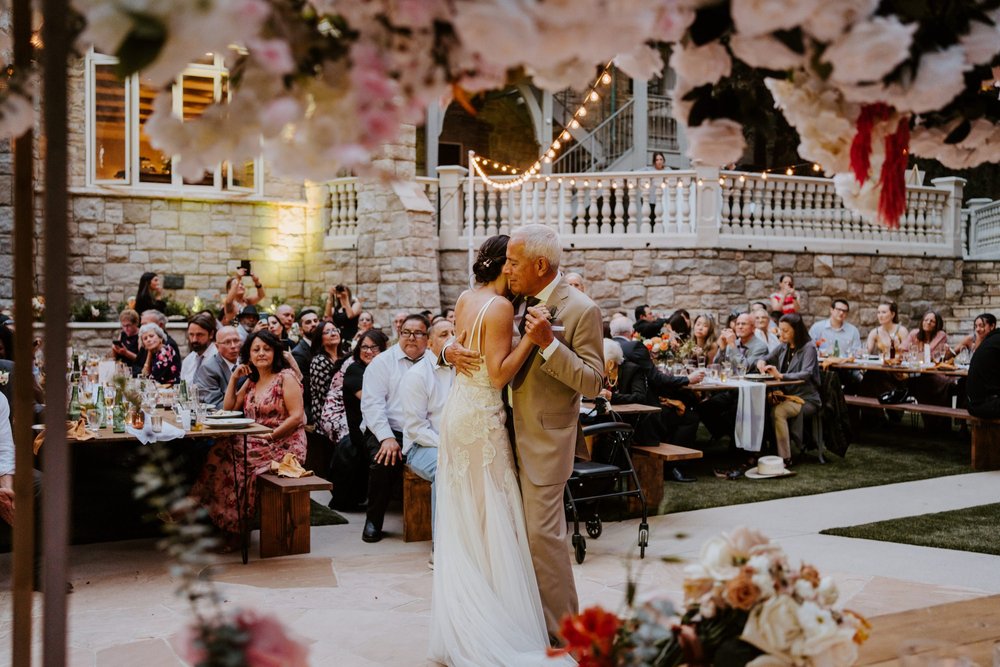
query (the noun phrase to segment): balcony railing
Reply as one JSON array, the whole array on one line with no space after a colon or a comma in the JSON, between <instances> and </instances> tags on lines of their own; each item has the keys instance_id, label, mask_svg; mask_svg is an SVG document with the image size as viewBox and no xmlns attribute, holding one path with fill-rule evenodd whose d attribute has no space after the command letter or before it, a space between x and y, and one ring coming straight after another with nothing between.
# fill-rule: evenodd
<instances>
[{"instance_id":1,"label":"balcony railing","mask_svg":"<svg viewBox=\"0 0 1000 667\"><path fill-rule=\"evenodd\" d=\"M707 168L691 170L559 174L532 180L507 190L495 190L476 178L470 204L464 167L440 167L439 179L421 179L431 202L437 206L440 248L466 248L471 230L474 244L495 233L507 233L520 225L535 223L550 225L559 232L567 248L636 248L693 247L716 248L943 256L963 256L960 206L963 178L935 179L932 187L908 187L907 209L896 230L866 219L843 205L830 179L723 171ZM357 196L355 179L340 179L327 184L330 200L328 238L349 238L357 234ZM978 215L975 231L970 233L970 247L1000 253L1000 203Z\"/></svg>"},{"instance_id":2,"label":"balcony railing","mask_svg":"<svg viewBox=\"0 0 1000 667\"><path fill-rule=\"evenodd\" d=\"M993 201L978 199L969 201L968 249L967 256L972 259L1000 259L1000 200Z\"/></svg>"}]
</instances>

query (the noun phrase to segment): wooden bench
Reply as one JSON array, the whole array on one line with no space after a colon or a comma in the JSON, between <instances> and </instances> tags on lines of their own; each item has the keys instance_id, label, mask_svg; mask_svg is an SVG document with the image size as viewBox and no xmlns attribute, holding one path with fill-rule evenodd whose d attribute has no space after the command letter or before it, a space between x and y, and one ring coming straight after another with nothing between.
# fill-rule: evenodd
<instances>
[{"instance_id":1,"label":"wooden bench","mask_svg":"<svg viewBox=\"0 0 1000 667\"><path fill-rule=\"evenodd\" d=\"M404 542L426 541L432 539L432 483L423 478L406 465L403 472L403 524Z\"/></svg>"},{"instance_id":2,"label":"wooden bench","mask_svg":"<svg viewBox=\"0 0 1000 667\"><path fill-rule=\"evenodd\" d=\"M655 446L641 446L633 445L630 449L632 460L640 485L643 490L648 507L651 513L655 513L663 500L664 478L664 464L702 458L704 453L698 450L667 443L661 443ZM632 507L633 503L630 499L630 510L637 509Z\"/></svg>"},{"instance_id":3,"label":"wooden bench","mask_svg":"<svg viewBox=\"0 0 1000 667\"><path fill-rule=\"evenodd\" d=\"M1000 420L980 419L969 414L967 410L938 405L914 403L882 404L876 398L852 395L845 395L845 400L848 405L863 408L881 410L890 410L923 414L931 416L963 420L969 423L972 437L971 465L973 470L980 471L1000 469Z\"/></svg>"},{"instance_id":4,"label":"wooden bench","mask_svg":"<svg viewBox=\"0 0 1000 667\"><path fill-rule=\"evenodd\" d=\"M267 473L258 476L258 505L260 509L260 538L259 558L310 553L310 491L331 490L333 485L327 480L314 476L298 478L287 478Z\"/></svg>"}]
</instances>

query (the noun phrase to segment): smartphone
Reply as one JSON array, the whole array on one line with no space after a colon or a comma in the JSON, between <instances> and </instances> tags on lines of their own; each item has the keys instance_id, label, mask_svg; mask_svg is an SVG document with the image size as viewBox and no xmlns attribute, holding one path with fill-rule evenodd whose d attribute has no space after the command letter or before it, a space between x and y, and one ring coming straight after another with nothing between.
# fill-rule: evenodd
<instances>
[{"instance_id":1,"label":"smartphone","mask_svg":"<svg viewBox=\"0 0 1000 667\"><path fill-rule=\"evenodd\" d=\"M239 267L245 270L245 275L249 276L252 273L250 260L243 259L245 260L241 260Z\"/></svg>"}]
</instances>

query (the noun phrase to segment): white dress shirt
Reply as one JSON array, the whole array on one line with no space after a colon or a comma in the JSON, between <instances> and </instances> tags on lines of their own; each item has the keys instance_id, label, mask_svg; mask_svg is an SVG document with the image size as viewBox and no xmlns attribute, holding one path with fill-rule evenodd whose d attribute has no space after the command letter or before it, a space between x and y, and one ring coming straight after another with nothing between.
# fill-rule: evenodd
<instances>
[{"instance_id":1,"label":"white dress shirt","mask_svg":"<svg viewBox=\"0 0 1000 667\"><path fill-rule=\"evenodd\" d=\"M557 272L556 277L547 285L534 296L538 299L541 305L546 304L556 286L562 277L561 272ZM552 342L545 348L540 351L542 358L547 361L558 347L560 342L555 337Z\"/></svg>"},{"instance_id":2,"label":"white dress shirt","mask_svg":"<svg viewBox=\"0 0 1000 667\"><path fill-rule=\"evenodd\" d=\"M180 379L184 381L190 386L193 382L196 374L200 367L212 357L217 354L217 348L213 341L202 354L194 352L189 353L184 359L181 366Z\"/></svg>"},{"instance_id":3,"label":"white dress shirt","mask_svg":"<svg viewBox=\"0 0 1000 667\"><path fill-rule=\"evenodd\" d=\"M402 452L404 456L414 444L427 447L437 447L439 443L440 420L455 374L454 369L438 365L435 356L426 356L404 374L400 387L404 416Z\"/></svg>"},{"instance_id":4,"label":"white dress shirt","mask_svg":"<svg viewBox=\"0 0 1000 667\"><path fill-rule=\"evenodd\" d=\"M0 392L0 476L14 474L15 472L15 452L10 420L10 409L8 401L4 395Z\"/></svg>"},{"instance_id":5,"label":"white dress shirt","mask_svg":"<svg viewBox=\"0 0 1000 667\"><path fill-rule=\"evenodd\" d=\"M393 432L402 432L404 423L403 408L400 387L404 374L412 368L415 362L408 360L399 345L394 345L376 357L368 366L364 374L361 402L362 419L361 430L369 429L380 442L395 437ZM427 349L422 358L429 358L434 362L433 354Z\"/></svg>"}]
</instances>

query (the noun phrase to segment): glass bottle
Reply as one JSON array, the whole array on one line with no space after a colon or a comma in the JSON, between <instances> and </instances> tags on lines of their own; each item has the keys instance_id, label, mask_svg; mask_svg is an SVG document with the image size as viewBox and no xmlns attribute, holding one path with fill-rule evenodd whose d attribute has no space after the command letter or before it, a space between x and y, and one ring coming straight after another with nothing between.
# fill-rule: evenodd
<instances>
[{"instance_id":1,"label":"glass bottle","mask_svg":"<svg viewBox=\"0 0 1000 667\"><path fill-rule=\"evenodd\" d=\"M98 418L98 429L106 429L108 425L108 417L104 399L104 386L98 385L96 392L95 407L96 407Z\"/></svg>"},{"instance_id":2,"label":"glass bottle","mask_svg":"<svg viewBox=\"0 0 1000 667\"><path fill-rule=\"evenodd\" d=\"M184 403L188 402L189 398L187 385L186 381L182 379L179 384L178 393L180 402Z\"/></svg>"},{"instance_id":3,"label":"glass bottle","mask_svg":"<svg viewBox=\"0 0 1000 667\"><path fill-rule=\"evenodd\" d=\"M71 395L67 415L67 420L74 422L77 422L81 416L81 407L79 391L79 385L75 383L72 386Z\"/></svg>"},{"instance_id":4,"label":"glass bottle","mask_svg":"<svg viewBox=\"0 0 1000 667\"><path fill-rule=\"evenodd\" d=\"M840 352L839 341L835 341L833 349L833 353L832 353L834 357L840 357Z\"/></svg>"},{"instance_id":5,"label":"glass bottle","mask_svg":"<svg viewBox=\"0 0 1000 667\"><path fill-rule=\"evenodd\" d=\"M117 396L113 409L112 429L114 433L125 433L125 411L123 402L120 396Z\"/></svg>"}]
</instances>

